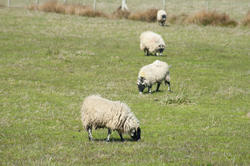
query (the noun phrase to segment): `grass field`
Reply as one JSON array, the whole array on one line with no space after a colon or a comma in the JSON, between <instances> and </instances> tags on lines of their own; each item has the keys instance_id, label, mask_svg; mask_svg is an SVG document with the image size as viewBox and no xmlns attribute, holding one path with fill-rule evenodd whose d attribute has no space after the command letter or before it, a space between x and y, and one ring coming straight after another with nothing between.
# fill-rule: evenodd
<instances>
[{"instance_id":1,"label":"grass field","mask_svg":"<svg viewBox=\"0 0 250 166\"><path fill-rule=\"evenodd\" d=\"M114 20L99 18L92 18L31 11L23 9L16 9L0 8L0 165L227 165L250 165L250 119L246 116L250 109L250 30L241 26L234 28L171 25L167 27L161 27L154 23L149 23L126 20ZM99 130L92 132L96 141L89 142L85 131L83 131L80 119L80 109L83 98L91 94L100 94L104 97L114 100L121 100L129 105L141 123L142 133L142 139L138 142L132 142L127 135L124 143L119 141L119 136L116 132L111 135L113 141L109 143L104 142L108 130ZM157 59L168 62L172 67L170 72L173 93L167 92L167 88L162 85L160 93L139 95L136 84L138 71L143 66L152 62ZM167 46L163 57L145 57L139 49L139 34L146 30L152 30L162 35L166 42Z\"/></svg>"}]
</instances>

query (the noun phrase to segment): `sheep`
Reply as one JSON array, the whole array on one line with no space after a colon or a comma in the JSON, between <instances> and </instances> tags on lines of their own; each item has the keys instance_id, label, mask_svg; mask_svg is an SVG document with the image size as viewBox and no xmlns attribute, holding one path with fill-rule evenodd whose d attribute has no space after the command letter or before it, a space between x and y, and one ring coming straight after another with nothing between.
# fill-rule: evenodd
<instances>
[{"instance_id":1,"label":"sheep","mask_svg":"<svg viewBox=\"0 0 250 166\"><path fill-rule=\"evenodd\" d=\"M166 46L164 41L160 35L155 33L151 31L145 31L147 32L143 32L140 36L140 49L144 51L145 56L148 56L149 54L153 54L157 56L160 55L162 55L163 50L164 52L165 46Z\"/></svg>"},{"instance_id":2,"label":"sheep","mask_svg":"<svg viewBox=\"0 0 250 166\"><path fill-rule=\"evenodd\" d=\"M165 11L163 10L158 10L157 15L157 19L158 23L162 26L164 26L167 18L167 15Z\"/></svg>"},{"instance_id":3,"label":"sheep","mask_svg":"<svg viewBox=\"0 0 250 166\"><path fill-rule=\"evenodd\" d=\"M153 84L157 83L157 86L156 91L160 91L159 90L160 85L163 80L165 81L165 85L168 84L168 91L172 92L171 91L170 86L170 75L169 70L171 67L172 66L167 64L167 63L157 60L150 64L145 66L140 69L137 82L139 92L141 95L143 91L147 86L148 88L148 92L151 93L152 93L151 89Z\"/></svg>"},{"instance_id":4,"label":"sheep","mask_svg":"<svg viewBox=\"0 0 250 166\"><path fill-rule=\"evenodd\" d=\"M101 128L107 128L108 130L108 135L106 141L109 142L110 140L110 136L113 130L118 132L122 141L124 141L122 134L127 132L131 136L133 140L137 141L140 139L141 131L138 120L135 116L130 110L130 109L126 104L119 101L113 101L100 97L102 96L96 95L92 95L87 97L86 97L83 102L81 109L81 118L83 127L85 128L88 133L89 140L91 141L93 140L92 133L92 128L96 129Z\"/></svg>"}]
</instances>

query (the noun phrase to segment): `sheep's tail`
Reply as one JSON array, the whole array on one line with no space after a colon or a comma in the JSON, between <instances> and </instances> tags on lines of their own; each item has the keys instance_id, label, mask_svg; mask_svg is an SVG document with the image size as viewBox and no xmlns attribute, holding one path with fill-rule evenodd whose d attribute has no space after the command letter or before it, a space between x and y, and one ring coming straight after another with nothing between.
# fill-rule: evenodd
<instances>
[{"instance_id":1,"label":"sheep's tail","mask_svg":"<svg viewBox=\"0 0 250 166\"><path fill-rule=\"evenodd\" d=\"M87 108L86 107L84 103L83 104L81 108L81 119L84 129L87 129L86 119L85 114Z\"/></svg>"}]
</instances>

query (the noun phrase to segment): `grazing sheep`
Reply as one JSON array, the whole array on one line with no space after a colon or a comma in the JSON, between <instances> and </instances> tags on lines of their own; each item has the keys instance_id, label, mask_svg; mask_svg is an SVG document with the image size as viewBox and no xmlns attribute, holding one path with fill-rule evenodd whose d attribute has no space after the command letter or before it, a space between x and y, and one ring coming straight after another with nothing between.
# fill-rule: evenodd
<instances>
[{"instance_id":1,"label":"grazing sheep","mask_svg":"<svg viewBox=\"0 0 250 166\"><path fill-rule=\"evenodd\" d=\"M156 91L160 91L159 90L160 85L163 80L165 81L165 85L168 84L168 91L171 91L170 86L170 77L169 68L172 67L167 64L167 63L157 60L150 64L145 66L140 69L138 76L137 84L138 86L139 92L141 95L143 91L147 86L148 88L148 92L151 93L151 89L153 84L157 83L157 86Z\"/></svg>"},{"instance_id":2,"label":"grazing sheep","mask_svg":"<svg viewBox=\"0 0 250 166\"><path fill-rule=\"evenodd\" d=\"M143 50L145 55L148 56L150 54L158 55L162 55L163 50L164 52L165 47L165 43L161 36L160 35L155 33L151 31L145 31L147 32L143 32L140 36L140 49Z\"/></svg>"},{"instance_id":3,"label":"grazing sheep","mask_svg":"<svg viewBox=\"0 0 250 166\"><path fill-rule=\"evenodd\" d=\"M81 110L81 116L83 127L87 130L89 138L89 140L92 140L92 128L96 129L101 128L108 128L108 135L106 140L109 141L112 130L116 130L119 134L122 141L124 141L122 134L125 133L129 133L132 138L132 139L136 141L140 139L140 135L141 131L139 126L139 122L137 118L135 116L130 110L130 109L126 104L119 101L111 101L107 99L105 99L100 96L95 95L91 95L91 96L86 97L83 103Z\"/></svg>"},{"instance_id":4,"label":"grazing sheep","mask_svg":"<svg viewBox=\"0 0 250 166\"><path fill-rule=\"evenodd\" d=\"M157 20L160 25L164 26L167 18L167 15L165 11L163 10L158 10L157 15Z\"/></svg>"}]
</instances>

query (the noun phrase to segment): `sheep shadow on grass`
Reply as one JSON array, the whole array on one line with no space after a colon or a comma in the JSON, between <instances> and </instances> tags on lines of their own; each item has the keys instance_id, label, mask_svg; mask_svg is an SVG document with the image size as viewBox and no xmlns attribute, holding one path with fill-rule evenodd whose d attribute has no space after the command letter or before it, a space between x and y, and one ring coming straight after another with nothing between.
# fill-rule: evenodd
<instances>
[{"instance_id":1,"label":"sheep shadow on grass","mask_svg":"<svg viewBox=\"0 0 250 166\"><path fill-rule=\"evenodd\" d=\"M133 140L134 139L124 138L124 141L123 141L119 138L110 138L110 141L107 143L116 142L122 142L120 143L127 142L137 142ZM106 139L107 138L101 138L103 139L99 138L96 138L91 141L93 142L107 142Z\"/></svg>"},{"instance_id":2,"label":"sheep shadow on grass","mask_svg":"<svg viewBox=\"0 0 250 166\"><path fill-rule=\"evenodd\" d=\"M171 91L162 90L158 90L158 91L155 90L151 92L151 93L147 91L143 92L143 94L148 95L150 95L156 93L173 93L172 89Z\"/></svg>"}]
</instances>

